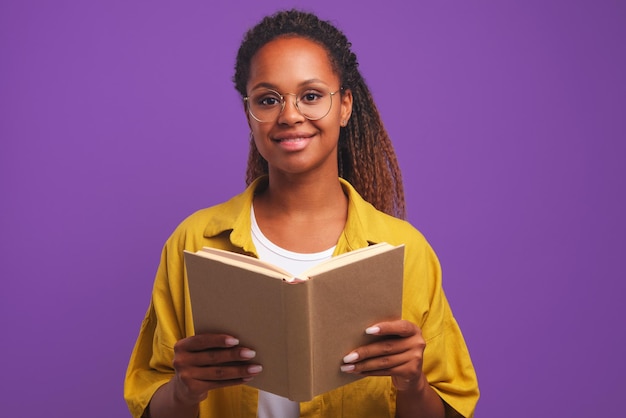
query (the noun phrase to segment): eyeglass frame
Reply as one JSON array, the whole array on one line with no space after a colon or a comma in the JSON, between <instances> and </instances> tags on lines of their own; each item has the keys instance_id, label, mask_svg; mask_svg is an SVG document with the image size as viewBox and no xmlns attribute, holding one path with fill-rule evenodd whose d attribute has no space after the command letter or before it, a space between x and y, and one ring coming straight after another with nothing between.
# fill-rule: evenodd
<instances>
[{"instance_id":1,"label":"eyeglass frame","mask_svg":"<svg viewBox=\"0 0 626 418\"><path fill-rule=\"evenodd\" d=\"M328 92L331 101L327 112L322 116L318 118L310 118L303 114L298 105L299 100L298 93L286 93L282 94L274 89L269 88L265 88L265 90L275 93L280 97L281 101L281 108L279 112L276 117L276 121L278 119L284 110L286 105L286 101L285 96L290 95L295 96L295 100L294 104L296 109L300 115L311 121L317 121L322 119L327 116L330 112L332 108L333 100L332 100L334 95L344 90L344 87L340 87L339 89L334 92ZM265 121L261 120L253 114L250 108L249 102L250 96L248 95L243 98L245 103L248 114L259 123L270 123L274 120Z\"/></svg>"}]
</instances>

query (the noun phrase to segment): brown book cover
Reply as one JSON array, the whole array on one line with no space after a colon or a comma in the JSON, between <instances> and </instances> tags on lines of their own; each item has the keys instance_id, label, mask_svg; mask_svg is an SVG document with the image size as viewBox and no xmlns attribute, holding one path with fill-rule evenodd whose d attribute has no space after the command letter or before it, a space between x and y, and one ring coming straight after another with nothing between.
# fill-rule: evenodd
<instances>
[{"instance_id":1,"label":"brown book cover","mask_svg":"<svg viewBox=\"0 0 626 418\"><path fill-rule=\"evenodd\" d=\"M359 379L358 375L347 374L340 371L343 357L357 347L373 341L378 337L365 334L365 329L380 321L401 319L404 252L404 247L380 243L334 257L308 270L295 283L288 272L252 257L206 247L195 253L184 251L195 332L227 333L239 339L241 345L255 350L257 355L253 362L263 365L263 371L251 381L248 385L297 401L307 401L320 394Z\"/></svg>"}]
</instances>

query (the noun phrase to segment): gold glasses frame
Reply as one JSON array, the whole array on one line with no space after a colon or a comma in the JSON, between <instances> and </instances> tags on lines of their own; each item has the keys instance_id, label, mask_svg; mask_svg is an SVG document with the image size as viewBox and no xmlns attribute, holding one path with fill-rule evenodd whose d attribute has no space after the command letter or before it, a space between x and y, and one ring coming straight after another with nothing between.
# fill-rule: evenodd
<instances>
[{"instance_id":1,"label":"gold glasses frame","mask_svg":"<svg viewBox=\"0 0 626 418\"><path fill-rule=\"evenodd\" d=\"M243 98L248 113L252 118L261 123L268 123L276 121L284 110L286 105L286 96L295 96L294 104L297 111L304 117L309 120L314 121L320 120L328 115L332 108L334 95L343 90L343 88L340 88L334 92L330 92L328 88L328 94L330 98L330 103L327 111L321 117L311 117L302 112L299 106L300 98L301 93L281 93L273 89L267 88L254 90L253 94L260 92L270 93L281 99L280 100L281 104L280 110L275 117L269 120L265 120L260 118L253 113L250 105L251 101L250 102L251 95L246 96ZM311 90L325 91L327 89L312 88L308 87L302 90L304 91Z\"/></svg>"}]
</instances>

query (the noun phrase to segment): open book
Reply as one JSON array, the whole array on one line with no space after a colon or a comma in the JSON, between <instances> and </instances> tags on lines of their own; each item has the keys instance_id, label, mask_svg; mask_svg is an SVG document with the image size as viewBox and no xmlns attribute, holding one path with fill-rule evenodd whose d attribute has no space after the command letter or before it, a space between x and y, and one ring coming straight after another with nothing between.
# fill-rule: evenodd
<instances>
[{"instance_id":1,"label":"open book","mask_svg":"<svg viewBox=\"0 0 626 418\"><path fill-rule=\"evenodd\" d=\"M297 401L307 401L320 394L357 380L359 376L341 372L342 358L352 350L380 338L365 334L365 329L380 321L401 319L404 251L404 247L381 243L333 257L308 270L293 283L291 274L279 268L249 256L206 247L195 253L184 251L195 333L226 333L239 339L241 345L255 350L257 354L253 362L263 365L263 370L248 385Z\"/></svg>"}]
</instances>

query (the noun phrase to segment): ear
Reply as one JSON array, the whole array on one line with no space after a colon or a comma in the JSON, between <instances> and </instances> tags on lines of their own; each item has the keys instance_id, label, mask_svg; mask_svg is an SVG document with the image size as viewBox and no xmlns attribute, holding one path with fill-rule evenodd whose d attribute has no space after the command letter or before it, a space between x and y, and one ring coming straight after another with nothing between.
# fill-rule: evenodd
<instances>
[{"instance_id":1,"label":"ear","mask_svg":"<svg viewBox=\"0 0 626 418\"><path fill-rule=\"evenodd\" d=\"M247 110L247 105L246 100L245 100L242 98L243 109L246 119L248 125L250 129L251 130L252 130L251 119L249 112Z\"/></svg>"},{"instance_id":2,"label":"ear","mask_svg":"<svg viewBox=\"0 0 626 418\"><path fill-rule=\"evenodd\" d=\"M352 93L350 89L346 89L341 96L341 116L340 120L343 121L348 122L350 118L352 111L353 98Z\"/></svg>"}]
</instances>

